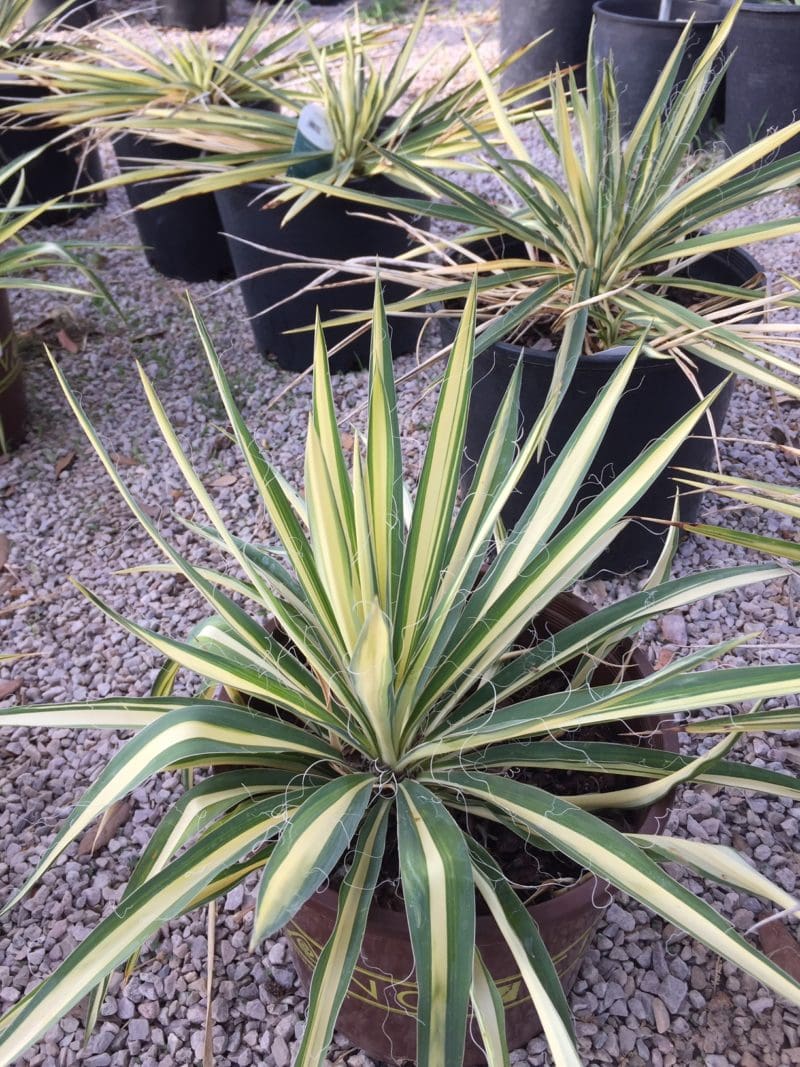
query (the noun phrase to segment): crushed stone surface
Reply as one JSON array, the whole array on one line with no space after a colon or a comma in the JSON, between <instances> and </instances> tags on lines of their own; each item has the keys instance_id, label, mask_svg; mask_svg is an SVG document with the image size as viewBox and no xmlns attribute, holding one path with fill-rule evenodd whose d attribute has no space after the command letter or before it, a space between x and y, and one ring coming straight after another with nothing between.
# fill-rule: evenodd
<instances>
[{"instance_id":1,"label":"crushed stone surface","mask_svg":"<svg viewBox=\"0 0 800 1067\"><path fill-rule=\"evenodd\" d=\"M147 693L159 666L157 656L91 607L69 578L85 584L116 609L157 630L183 636L206 611L184 582L163 574L118 575L123 568L161 560L119 498L72 416L42 353L48 343L131 487L169 537L193 559L207 558L178 519L194 517L190 497L147 411L135 363L146 370L224 517L243 538L265 541L273 535L222 429L223 417L189 317L182 283L157 276L136 248L102 252L103 275L128 316L125 323L91 300L14 293L13 312L23 339L32 422L29 440L0 469L0 532L9 540L10 556L0 576L0 650L31 655L0 670L0 680L20 683L5 705ZM570 997L583 1059L589 1065L754 1067L800 1064L800 1013L695 941L620 894L608 909ZM18 1061L28 1067L170 1067L203 1061L209 935L205 912L167 923L144 951L130 981L113 978L96 1031L85 1048L81 1010L76 1008ZM130 818L95 855L80 855L74 845L0 925L0 1008L8 1008L62 960L114 906L154 825L181 792L178 775L161 774L133 792ZM248 952L255 882L250 880L218 904L210 1040L216 1067L288 1067L304 1022L305 1002L281 937ZM126 739L125 733L18 730L0 731L0 905L19 887L76 801ZM256 353L239 293L209 285L191 286L248 419L279 469L299 488L310 390L306 379L271 408L267 404L292 378ZM727 657L726 665L796 661L800 647L800 585L794 577L703 602L646 627L641 640L653 658L690 650L750 631L754 640ZM789 893L799 888L798 803L694 785L683 789L669 817L669 832L734 846ZM721 452L725 473L797 485L798 465L778 448L755 447L747 439L798 443L800 408L741 382L735 395ZM399 398L408 477L412 482L421 464L435 400L435 373L427 372L403 387ZM482 3L438 5L423 38L455 56L464 22L486 35L485 54L494 56L496 24ZM693 892L714 904L741 933L770 913L763 901L707 884L678 869L673 872ZM800 762L800 729L784 735L756 735L739 744L734 757L755 765L795 773ZM123 193L115 192L106 208L57 235L136 245ZM746 561L745 550L690 538L678 550L676 575ZM788 520L759 510L730 511L708 499L704 518L757 532L797 538ZM336 377L336 399L346 425L361 426L366 374ZM770 273L800 274L800 245L795 237L753 250ZM597 604L636 588L641 574L615 581L584 582L580 592ZM371 1067L372 1060L338 1036L325 1066ZM542 1037L512 1054L512 1063L541 1067L550 1063ZM797 212L799 195L794 191L763 202L749 216ZM714 740L681 736L685 751L704 751ZM232 22L241 21L252 5L230 0ZM342 19L343 5L317 9L322 20ZM412 369L414 355L397 360L399 373ZM75 353L58 338L63 330L78 344Z\"/></svg>"}]
</instances>

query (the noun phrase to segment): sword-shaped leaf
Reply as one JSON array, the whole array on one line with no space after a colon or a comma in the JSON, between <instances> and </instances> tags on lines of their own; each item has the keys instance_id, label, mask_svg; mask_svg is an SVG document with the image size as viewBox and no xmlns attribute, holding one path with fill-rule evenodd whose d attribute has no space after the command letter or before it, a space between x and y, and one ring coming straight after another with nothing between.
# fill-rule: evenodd
<instances>
[{"instance_id":1,"label":"sword-shaped leaf","mask_svg":"<svg viewBox=\"0 0 800 1067\"><path fill-rule=\"evenodd\" d=\"M554 965L536 924L488 852L473 841L470 846L475 884L485 902L516 962L543 1027L556 1067L581 1067L581 1061L576 1048L569 1007Z\"/></svg>"},{"instance_id":2,"label":"sword-shaped leaf","mask_svg":"<svg viewBox=\"0 0 800 1067\"><path fill-rule=\"evenodd\" d=\"M129 632L145 641L162 654L186 668L227 687L231 687L247 694L298 712L351 740L353 731L344 725L339 713L329 706L312 698L271 676L265 666L258 668L241 666L232 660L185 642L166 637L125 618L86 588L75 582L76 587L101 611Z\"/></svg>"},{"instance_id":3,"label":"sword-shaped leaf","mask_svg":"<svg viewBox=\"0 0 800 1067\"><path fill-rule=\"evenodd\" d=\"M305 533L278 479L263 455L242 417L234 399L233 394L205 325L191 300L190 306L203 348L242 454L272 522L295 570L302 589L315 609L320 624L324 629L332 648L340 647L341 639L338 623L323 586Z\"/></svg>"},{"instance_id":4,"label":"sword-shaped leaf","mask_svg":"<svg viewBox=\"0 0 800 1067\"><path fill-rule=\"evenodd\" d=\"M214 764L216 756L225 753L246 759L250 753L276 753L282 755L301 755L325 761L339 759L337 751L325 742L300 728L250 711L216 703L200 704L181 708L147 725L111 759L97 780L85 793L33 872L5 906L3 912L10 910L73 840L112 803L129 793L150 776L185 758L202 756L206 764Z\"/></svg>"},{"instance_id":5,"label":"sword-shaped leaf","mask_svg":"<svg viewBox=\"0 0 800 1067\"><path fill-rule=\"evenodd\" d=\"M498 989L476 946L474 952L470 1000L474 1017L478 1025L487 1062L487 1067L510 1067L509 1055L505 1023L505 1007Z\"/></svg>"},{"instance_id":6,"label":"sword-shaped leaf","mask_svg":"<svg viewBox=\"0 0 800 1067\"><path fill-rule=\"evenodd\" d=\"M603 550L614 524L650 486L720 390L714 390L653 444L574 518L523 566L521 560L496 597L494 582L503 580L504 553L514 551L508 542L472 598L444 653L442 667L433 675L423 698L428 705L458 682L452 696L448 697L448 706L452 708L521 630L571 578L577 578L596 555Z\"/></svg>"},{"instance_id":7,"label":"sword-shaped leaf","mask_svg":"<svg viewBox=\"0 0 800 1067\"><path fill-rule=\"evenodd\" d=\"M797 693L800 688L800 665L777 665L773 666L718 669L682 674L678 665L675 674L664 679L661 672L640 681L534 698L496 711L436 740L425 743L407 753L400 766L405 767L423 763L432 756L480 749L488 745L573 728L590 723L622 721L647 715L665 716L707 707L780 697ZM692 732L723 732L727 730L790 729L800 721L800 710L796 708L776 713L761 713L751 716L743 715L682 725L682 729Z\"/></svg>"},{"instance_id":8,"label":"sword-shaped leaf","mask_svg":"<svg viewBox=\"0 0 800 1067\"><path fill-rule=\"evenodd\" d=\"M607 793L595 793L575 795L568 795L569 801L584 810L591 811L613 808L618 809L643 809L667 797L680 785L697 778L708 768L713 768L730 750L738 740L737 735L732 735L719 742L706 753L696 757L666 776L643 785L614 790Z\"/></svg>"},{"instance_id":9,"label":"sword-shaped leaf","mask_svg":"<svg viewBox=\"0 0 800 1067\"><path fill-rule=\"evenodd\" d=\"M641 834L630 834L629 838L660 861L677 863L692 870L701 876L750 895L758 896L773 902L783 911L797 909L800 904L797 899L762 874L731 847L673 837Z\"/></svg>"},{"instance_id":10,"label":"sword-shaped leaf","mask_svg":"<svg viewBox=\"0 0 800 1067\"><path fill-rule=\"evenodd\" d=\"M386 801L377 801L367 813L356 841L353 861L340 887L337 917L334 928L316 963L309 993L305 1030L296 1054L295 1067L320 1067L331 1040L337 1016L347 991L361 948L369 910L378 880L384 852L389 806Z\"/></svg>"},{"instance_id":11,"label":"sword-shaped leaf","mask_svg":"<svg viewBox=\"0 0 800 1067\"><path fill-rule=\"evenodd\" d=\"M695 721L686 724L682 727L686 732L702 734L712 733L778 731L799 729L800 725L800 709L796 705L767 711L757 711ZM762 692L743 699L766 699L770 694ZM792 689L786 688L773 696L791 695Z\"/></svg>"},{"instance_id":12,"label":"sword-shaped leaf","mask_svg":"<svg viewBox=\"0 0 800 1067\"><path fill-rule=\"evenodd\" d=\"M401 447L389 330L383 300L380 278L376 278L373 310L369 377L369 392L366 473L373 548L379 597L384 611L391 616L395 607L403 549L403 483Z\"/></svg>"},{"instance_id":13,"label":"sword-shaped leaf","mask_svg":"<svg viewBox=\"0 0 800 1067\"><path fill-rule=\"evenodd\" d=\"M643 744L639 745L580 741L574 738L569 745L548 741L523 742L496 746L470 757L466 756L446 763L454 769L480 765L483 769L498 768L538 767L550 770L576 770L592 766L597 772L628 777L663 778L691 764L694 757L669 752ZM713 766L702 769L696 776L696 781L738 789L758 791L770 795L800 800L800 783L795 775L771 771L743 763L723 759ZM681 724L681 730L691 729L691 725Z\"/></svg>"},{"instance_id":14,"label":"sword-shaped leaf","mask_svg":"<svg viewBox=\"0 0 800 1067\"><path fill-rule=\"evenodd\" d=\"M533 648L514 658L510 664L501 666L487 681L460 703L457 713L450 721L460 721L498 704L535 681L544 672L548 673L580 655L593 656L616 634L632 632L649 619L705 598L710 598L749 584L785 578L785 572L782 568L765 564L713 570L664 582L654 588L636 593L601 608L552 635L543 636Z\"/></svg>"},{"instance_id":15,"label":"sword-shaped leaf","mask_svg":"<svg viewBox=\"0 0 800 1067\"><path fill-rule=\"evenodd\" d=\"M800 984L750 945L708 904L665 873L643 849L607 823L562 799L535 787L476 771L469 774L454 772L446 779L450 788L481 799L543 837L576 863L621 889L759 980L792 1003L800 1005Z\"/></svg>"},{"instance_id":16,"label":"sword-shaped leaf","mask_svg":"<svg viewBox=\"0 0 800 1067\"><path fill-rule=\"evenodd\" d=\"M101 980L112 971L167 920L181 913L215 876L238 861L285 822L297 800L290 792L257 801L227 819L222 825L145 883L128 899L126 908L115 910L97 926L53 974L43 981L26 1001L24 1011L12 1015L7 1025L0 1018L0 1066L9 1067L19 1061L19 1056L52 1025L52 1019L61 1017Z\"/></svg>"},{"instance_id":17,"label":"sword-shaped leaf","mask_svg":"<svg viewBox=\"0 0 800 1067\"><path fill-rule=\"evenodd\" d=\"M100 700L12 707L0 709L0 725L82 729L139 730L174 710L196 706L197 702L194 697L171 697L122 698L104 698Z\"/></svg>"},{"instance_id":18,"label":"sword-shaped leaf","mask_svg":"<svg viewBox=\"0 0 800 1067\"><path fill-rule=\"evenodd\" d=\"M406 912L414 955L418 993L416 1062L421 1067L462 1063L470 992L475 931L475 909L470 858L465 837L438 798L416 782L401 781L397 796L398 843Z\"/></svg>"},{"instance_id":19,"label":"sword-shaped leaf","mask_svg":"<svg viewBox=\"0 0 800 1067\"><path fill-rule=\"evenodd\" d=\"M387 766L392 766L397 760L397 739L395 735L395 706L393 684L392 635L389 622L376 599L368 606L366 617L355 647L349 668L349 673L354 691L360 701L364 715L376 740L381 758Z\"/></svg>"},{"instance_id":20,"label":"sword-shaped leaf","mask_svg":"<svg viewBox=\"0 0 800 1067\"><path fill-rule=\"evenodd\" d=\"M415 501L411 526L405 546L399 588L394 636L398 678L402 678L434 599L449 534L458 485L472 376L472 364L476 298L474 283L461 320L441 389Z\"/></svg>"},{"instance_id":21,"label":"sword-shaped leaf","mask_svg":"<svg viewBox=\"0 0 800 1067\"><path fill-rule=\"evenodd\" d=\"M280 772L243 769L216 774L187 791L169 811L156 828L134 869L118 906L124 907L137 888L164 868L186 842L202 830L206 834L210 832L216 819L238 805L264 795L284 794L294 788L312 788L316 783L293 772ZM87 1013L86 1029L89 1034L94 1027L109 983L105 978L92 993ZM126 976L130 976L139 954L138 948L126 963Z\"/></svg>"},{"instance_id":22,"label":"sword-shaped leaf","mask_svg":"<svg viewBox=\"0 0 800 1067\"><path fill-rule=\"evenodd\" d=\"M281 836L264 871L258 892L251 942L253 946L283 926L318 888L336 866L361 822L376 783L373 775L357 773L340 777L319 787L298 809Z\"/></svg>"}]
</instances>

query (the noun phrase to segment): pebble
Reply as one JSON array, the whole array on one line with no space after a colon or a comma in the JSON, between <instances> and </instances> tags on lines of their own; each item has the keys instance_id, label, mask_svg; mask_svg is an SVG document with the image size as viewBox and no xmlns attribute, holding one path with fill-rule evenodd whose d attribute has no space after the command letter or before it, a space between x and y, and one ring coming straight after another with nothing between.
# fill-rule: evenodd
<instances>
[{"instance_id":1,"label":"pebble","mask_svg":"<svg viewBox=\"0 0 800 1067\"><path fill-rule=\"evenodd\" d=\"M630 912L623 909L616 903L612 903L606 911L606 921L617 926L624 931L630 933L636 929L636 920Z\"/></svg>"},{"instance_id":2,"label":"pebble","mask_svg":"<svg viewBox=\"0 0 800 1067\"><path fill-rule=\"evenodd\" d=\"M271 1049L271 1053L276 1067L289 1067L291 1057L289 1048L284 1038L279 1036L275 1036L272 1042Z\"/></svg>"},{"instance_id":3,"label":"pebble","mask_svg":"<svg viewBox=\"0 0 800 1067\"><path fill-rule=\"evenodd\" d=\"M673 1014L677 1014L683 1004L688 992L688 987L686 982L679 979L672 975L668 975L663 981L660 986L659 993L668 1010Z\"/></svg>"},{"instance_id":4,"label":"pebble","mask_svg":"<svg viewBox=\"0 0 800 1067\"><path fill-rule=\"evenodd\" d=\"M131 1040L145 1042L149 1039L150 1028L148 1022L144 1019L132 1019L128 1027L128 1035Z\"/></svg>"}]
</instances>

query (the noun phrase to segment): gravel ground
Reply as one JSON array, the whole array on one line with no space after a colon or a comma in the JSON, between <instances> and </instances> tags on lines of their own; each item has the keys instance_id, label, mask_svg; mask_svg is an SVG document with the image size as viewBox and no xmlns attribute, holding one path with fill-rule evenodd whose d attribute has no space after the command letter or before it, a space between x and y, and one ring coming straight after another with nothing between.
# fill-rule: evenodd
<instances>
[{"instance_id":1,"label":"gravel ground","mask_svg":"<svg viewBox=\"0 0 800 1067\"><path fill-rule=\"evenodd\" d=\"M42 340L52 345L110 451L115 452L134 491L191 557L198 554L174 515L191 516L191 505L145 410L133 358L143 361L201 472L209 480L224 517L246 538L270 537L246 479L219 428L222 416L192 330L181 284L156 276L136 249L109 253L105 278L129 316L127 326L92 302L16 293L12 307L24 337L33 421L28 443L0 467L0 529L11 551L0 573L0 649L36 654L0 671L0 679L19 685L5 704L146 693L158 666L155 655L93 611L67 579L73 575L122 611L155 628L183 635L205 610L185 584L163 575L117 576L114 571L158 557L113 490L67 408L41 353ZM571 999L586 1064L772 1067L800 1063L800 1014L727 964L720 966L703 947L620 896L588 954ZM136 974L125 986L113 981L98 1028L86 1047L78 1008L18 1062L23 1064L164 1067L194 1062L202 1056L208 946L205 914L169 923L142 955ZM8 1006L59 962L115 904L152 827L179 791L177 776L162 775L132 795L129 816L106 847L90 857L73 847L0 929L0 1002ZM306 1007L281 939L267 942L256 956L247 954L253 887L250 883L221 902L217 921L212 1011L214 1063L220 1067L287 1067ZM20 884L82 792L124 739L124 735L19 729L0 733L0 835L0 902ZM299 486L309 387L300 385L272 409L264 403L288 383L290 377L256 354L238 292L200 285L192 289L216 338L248 419L282 471ZM654 656L692 649L747 630L758 635L728 663L792 661L800 643L791 583L768 585L708 601L647 627L642 640ZM724 790L686 788L670 818L669 831L736 846L787 890L794 891L800 872L797 848L799 806ZM740 385L729 418L730 437L799 440L800 410L794 403L775 406L762 389ZM413 479L424 449L435 396L425 375L403 390L400 401L408 474ZM731 440L723 446L724 471L795 484L798 470L781 452ZM792 772L800 762L800 731L780 737L756 736L739 746L739 759ZM108 206L65 234L135 244L122 194L113 195ZM425 35L456 49L462 23L494 29L478 0L458 8L440 7ZM685 885L716 904L740 931L766 915L762 902L684 878ZM745 560L744 551L690 539L678 551L676 574ZM792 537L785 520L755 511L733 515L707 504L706 518ZM800 273L800 245L788 238L756 252L770 272ZM340 413L354 412L365 398L365 374L351 374L335 382ZM590 581L581 591L598 603L636 586L634 576L617 583ZM369 1067L372 1061L340 1037L327 1063ZM512 1055L512 1062L539 1067L549 1062L541 1038ZM795 193L766 202L761 212L797 212ZM236 18L250 9L245 0L232 0ZM687 752L711 743L683 738ZM340 18L343 8L323 10L324 19ZM401 357L397 369L410 369L414 357ZM78 344L64 347L62 330Z\"/></svg>"}]
</instances>

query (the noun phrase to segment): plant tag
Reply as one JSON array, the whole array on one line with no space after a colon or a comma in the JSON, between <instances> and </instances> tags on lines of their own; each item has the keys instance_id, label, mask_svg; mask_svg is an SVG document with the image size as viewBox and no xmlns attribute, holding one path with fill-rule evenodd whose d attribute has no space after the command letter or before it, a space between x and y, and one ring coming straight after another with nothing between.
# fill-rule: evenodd
<instances>
[{"instance_id":1,"label":"plant tag","mask_svg":"<svg viewBox=\"0 0 800 1067\"><path fill-rule=\"evenodd\" d=\"M335 141L324 107L317 103L310 103L303 108L299 115L292 153L301 154L312 152L323 152L328 153L315 160L308 160L291 165L287 170L287 176L305 178L329 169L333 160L332 153Z\"/></svg>"}]
</instances>

